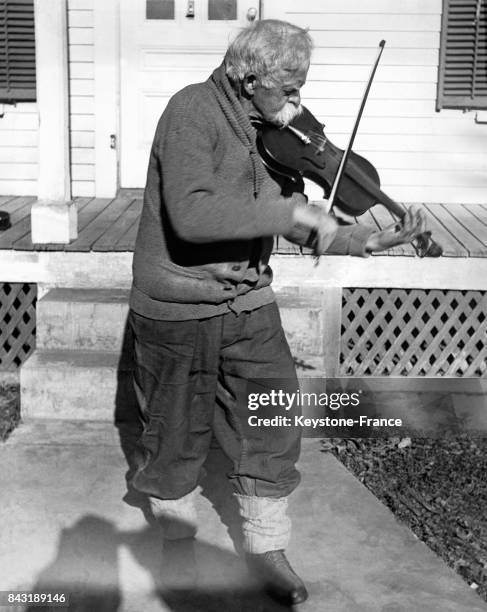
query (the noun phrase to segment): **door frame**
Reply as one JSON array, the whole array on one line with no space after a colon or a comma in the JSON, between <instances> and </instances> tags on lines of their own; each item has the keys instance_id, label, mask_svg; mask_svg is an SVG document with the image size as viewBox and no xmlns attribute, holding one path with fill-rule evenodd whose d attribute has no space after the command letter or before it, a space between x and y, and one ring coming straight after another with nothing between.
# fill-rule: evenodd
<instances>
[{"instance_id":1,"label":"door frame","mask_svg":"<svg viewBox=\"0 0 487 612\"><path fill-rule=\"evenodd\" d=\"M95 159L95 197L115 197L120 187L119 164L120 132L120 79L121 69L120 62L121 58L120 45L120 5L119 0L102 0L94 3L94 65L95 137L94 145Z\"/></svg>"}]
</instances>

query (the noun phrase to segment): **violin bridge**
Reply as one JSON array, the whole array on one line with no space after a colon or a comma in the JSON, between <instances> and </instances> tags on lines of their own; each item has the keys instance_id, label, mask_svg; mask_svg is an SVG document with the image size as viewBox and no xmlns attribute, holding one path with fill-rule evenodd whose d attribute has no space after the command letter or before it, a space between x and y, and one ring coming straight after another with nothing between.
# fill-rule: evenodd
<instances>
[{"instance_id":1,"label":"violin bridge","mask_svg":"<svg viewBox=\"0 0 487 612\"><path fill-rule=\"evenodd\" d=\"M316 154L319 155L324 152L326 145L326 138L323 138L322 142L321 143L317 148L316 150Z\"/></svg>"}]
</instances>

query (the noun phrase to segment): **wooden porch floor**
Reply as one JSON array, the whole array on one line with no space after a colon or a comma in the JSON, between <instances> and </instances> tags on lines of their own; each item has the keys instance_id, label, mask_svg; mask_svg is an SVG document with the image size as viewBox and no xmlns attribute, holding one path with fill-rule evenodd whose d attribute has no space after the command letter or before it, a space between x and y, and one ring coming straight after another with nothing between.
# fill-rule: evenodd
<instances>
[{"instance_id":1,"label":"wooden porch floor","mask_svg":"<svg viewBox=\"0 0 487 612\"><path fill-rule=\"evenodd\" d=\"M132 194L122 194L113 199L89 198L76 198L75 202L78 210L78 238L68 245L48 244L33 244L31 240L30 211L35 197L0 196L0 209L10 213L12 227L0 233L0 250L89 252L122 252L133 251L142 205L141 193L136 192ZM487 205L451 204L429 204L424 206L427 216L429 229L433 231L433 238L443 246L444 256L460 258L472 257L479 258L487 258ZM389 212L381 206L377 206L372 210L352 221L380 228L390 225L394 220ZM299 253L298 248L281 238L276 245L275 252L283 254ZM414 251L410 244L387 251L387 255L415 256Z\"/></svg>"}]
</instances>

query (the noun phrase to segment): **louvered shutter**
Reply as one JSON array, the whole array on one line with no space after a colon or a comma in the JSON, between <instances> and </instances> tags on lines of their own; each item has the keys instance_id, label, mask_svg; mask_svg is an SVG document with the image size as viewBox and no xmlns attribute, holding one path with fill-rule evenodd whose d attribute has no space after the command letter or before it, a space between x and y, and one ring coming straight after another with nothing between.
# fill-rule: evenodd
<instances>
[{"instance_id":1,"label":"louvered shutter","mask_svg":"<svg viewBox=\"0 0 487 612\"><path fill-rule=\"evenodd\" d=\"M487 108L487 0L443 0L443 9L437 106L438 110L442 108L483 109Z\"/></svg>"},{"instance_id":2,"label":"louvered shutter","mask_svg":"<svg viewBox=\"0 0 487 612\"><path fill-rule=\"evenodd\" d=\"M33 0L0 0L0 101L6 102L25 101L36 101L35 37L34 18L34 9Z\"/></svg>"}]
</instances>

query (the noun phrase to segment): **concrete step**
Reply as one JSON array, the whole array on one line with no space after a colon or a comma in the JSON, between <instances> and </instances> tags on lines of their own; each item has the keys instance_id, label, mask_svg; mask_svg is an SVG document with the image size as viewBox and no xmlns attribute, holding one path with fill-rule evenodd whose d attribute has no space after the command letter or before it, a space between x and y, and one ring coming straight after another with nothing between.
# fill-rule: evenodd
<instances>
[{"instance_id":1,"label":"concrete step","mask_svg":"<svg viewBox=\"0 0 487 612\"><path fill-rule=\"evenodd\" d=\"M121 289L87 289L59 288L49 291L37 304L37 349L21 370L21 401L23 418L36 418L87 419L109 421L134 405L131 371L131 337L126 327L129 291ZM295 295L284 292L278 296L284 328L297 363L298 375L304 377L323 377L323 363L321 334L322 324L319 302L309 303Z\"/></svg>"},{"instance_id":2,"label":"concrete step","mask_svg":"<svg viewBox=\"0 0 487 612\"><path fill-rule=\"evenodd\" d=\"M88 350L121 351L124 335L128 310L129 291L121 289L77 289L65 288L50 290L37 304L37 347L44 349L73 349Z\"/></svg>"},{"instance_id":3,"label":"concrete step","mask_svg":"<svg viewBox=\"0 0 487 612\"><path fill-rule=\"evenodd\" d=\"M132 367L128 360L122 359L117 351L47 350L37 349L21 369L20 379L21 395L21 411L23 419L40 418L83 419L106 421L123 420L125 413L133 408L135 401L132 383Z\"/></svg>"},{"instance_id":4,"label":"concrete step","mask_svg":"<svg viewBox=\"0 0 487 612\"><path fill-rule=\"evenodd\" d=\"M122 355L117 351L89 351L60 349L51 350L37 349L21 368L20 373L21 412L23 419L68 419L110 421L123 421L134 416L134 409L137 404L133 389L133 366L130 353ZM306 377L309 373L298 368L298 375Z\"/></svg>"},{"instance_id":5,"label":"concrete step","mask_svg":"<svg viewBox=\"0 0 487 612\"><path fill-rule=\"evenodd\" d=\"M61 349L91 351L121 351L126 335L126 321L128 310L129 291L122 289L85 289L57 288L48 292L37 304L37 348L51 350ZM296 357L298 365L305 374L319 376L323 375L323 325L320 301L315 300L305 300L297 294L281 291L277 295L283 326L293 353Z\"/></svg>"}]
</instances>

